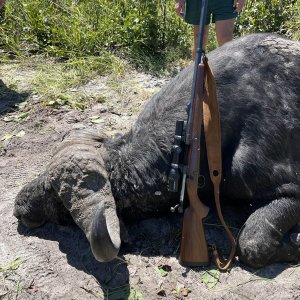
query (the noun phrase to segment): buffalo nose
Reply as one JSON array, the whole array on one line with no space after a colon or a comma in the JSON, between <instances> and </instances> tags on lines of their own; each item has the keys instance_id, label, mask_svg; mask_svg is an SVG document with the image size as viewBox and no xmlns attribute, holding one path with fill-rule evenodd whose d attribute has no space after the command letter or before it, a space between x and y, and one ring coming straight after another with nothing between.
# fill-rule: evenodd
<instances>
[{"instance_id":1,"label":"buffalo nose","mask_svg":"<svg viewBox=\"0 0 300 300\"><path fill-rule=\"evenodd\" d=\"M21 220L21 214L15 209L14 208L13 215L13 216L17 218L19 220Z\"/></svg>"}]
</instances>

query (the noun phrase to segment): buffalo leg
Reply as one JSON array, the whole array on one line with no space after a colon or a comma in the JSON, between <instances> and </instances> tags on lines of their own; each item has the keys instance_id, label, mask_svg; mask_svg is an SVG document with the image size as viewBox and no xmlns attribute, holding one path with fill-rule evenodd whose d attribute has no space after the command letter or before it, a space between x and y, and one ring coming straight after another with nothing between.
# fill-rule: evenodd
<instances>
[{"instance_id":1,"label":"buffalo leg","mask_svg":"<svg viewBox=\"0 0 300 300\"><path fill-rule=\"evenodd\" d=\"M299 199L293 198L281 198L271 202L267 205L256 210L247 220L241 230L238 240L238 254L241 261L253 267L261 267L270 263L286 261L296 261L300 259L300 245L297 233L290 233L289 231L300 222L300 203Z\"/></svg>"}]
</instances>

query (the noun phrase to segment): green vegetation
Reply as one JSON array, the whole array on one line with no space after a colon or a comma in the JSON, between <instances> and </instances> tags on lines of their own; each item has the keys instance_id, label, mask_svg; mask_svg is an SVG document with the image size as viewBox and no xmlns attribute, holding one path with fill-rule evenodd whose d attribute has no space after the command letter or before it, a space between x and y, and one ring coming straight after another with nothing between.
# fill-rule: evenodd
<instances>
[{"instance_id":1,"label":"green vegetation","mask_svg":"<svg viewBox=\"0 0 300 300\"><path fill-rule=\"evenodd\" d=\"M189 58L192 39L192 28L176 16L174 6L174 0L88 0L8 0L0 21L0 46L18 56L29 56L41 54L64 61L72 59L73 64L82 63L86 58L107 56L106 65L113 63L112 55L130 61L134 66L153 71L167 70L170 66L180 67L183 61ZM296 0L247 0L245 9L238 19L235 32L236 36L254 32L277 32L296 39L300 39L300 2ZM213 49L216 45L213 35L211 35L208 46L209 51ZM102 65L101 69L106 69Z\"/></svg>"},{"instance_id":2,"label":"green vegetation","mask_svg":"<svg viewBox=\"0 0 300 300\"><path fill-rule=\"evenodd\" d=\"M244 35L251 32L275 32L289 36L291 38L299 38L300 32L300 2L297 0L248 0L246 3L245 10L238 20L236 28L236 33L240 35Z\"/></svg>"},{"instance_id":3,"label":"green vegetation","mask_svg":"<svg viewBox=\"0 0 300 300\"><path fill-rule=\"evenodd\" d=\"M91 105L91 103L101 102L105 102L105 96L100 94L96 96L92 96L86 93L84 88L78 88L98 76L104 76L109 74L112 81L117 81L129 68L125 61L110 53L105 53L100 56L96 56L72 58L62 62L57 62L52 59L43 59L39 56L25 59L20 58L18 63L9 64L7 60L4 60L5 64L0 65L0 71L3 75L2 79L9 88L21 93L30 90L30 93L37 95L41 102L45 105L57 108L64 105L76 109L83 110ZM21 73L25 73L29 70L26 76L26 84L21 89L17 88L20 84L17 74ZM24 116L12 120L8 119L3 121L19 121L24 119ZM1 93L5 93L6 89L5 90Z\"/></svg>"},{"instance_id":4,"label":"green vegetation","mask_svg":"<svg viewBox=\"0 0 300 300\"><path fill-rule=\"evenodd\" d=\"M100 56L108 52L128 59L136 65L152 69L158 66L162 67L171 60L173 61L182 57L186 58L189 54L190 41L190 27L175 16L174 2L161 0L152 1L122 0L95 0L91 1L69 0L52 1L48 0L36 0L32 1L8 0L1 26L0 35L0 43L13 52L19 54L31 54L42 53L62 59L91 56Z\"/></svg>"},{"instance_id":5,"label":"green vegetation","mask_svg":"<svg viewBox=\"0 0 300 300\"><path fill-rule=\"evenodd\" d=\"M17 257L19 258L17 258L13 261L3 266L0 266L0 272L9 271L17 270L21 264L25 261L24 259Z\"/></svg>"},{"instance_id":6,"label":"green vegetation","mask_svg":"<svg viewBox=\"0 0 300 300\"><path fill-rule=\"evenodd\" d=\"M164 73L172 76L190 61L193 36L192 27L176 16L174 6L176 0L21 0L7 0L6 5L0 13L0 55L1 71L8 75L13 69L31 66L34 70L34 76L27 78L32 92L36 93L44 104L56 107L64 105L78 109L84 109L89 106L90 97L76 87L87 82L96 76L112 76L114 81L123 75L131 66L157 73ZM238 18L236 24L235 37L253 32L277 32L295 39L300 39L300 1L294 0L247 0L245 9ZM209 52L217 46L215 34L210 34L207 48ZM97 102L105 101L104 96L100 94L99 99L91 99ZM16 56L18 61L18 65L10 64ZM9 80L10 84L16 83L14 77ZM212 33L215 25L211 25Z\"/></svg>"},{"instance_id":7,"label":"green vegetation","mask_svg":"<svg viewBox=\"0 0 300 300\"><path fill-rule=\"evenodd\" d=\"M34 68L37 74L30 79L29 80L32 91L41 96L42 102L46 105L54 107L58 107L64 105L78 109L83 110L88 106L90 101L97 102L102 102L105 100L101 95L96 99L94 99L83 91L76 88L78 86L86 83L97 76L103 76L109 74L113 74L112 77L117 78L125 73L126 64L115 56L109 53L105 53L98 57L93 56L89 57L71 58L65 62L57 64L50 61L34 63Z\"/></svg>"}]
</instances>

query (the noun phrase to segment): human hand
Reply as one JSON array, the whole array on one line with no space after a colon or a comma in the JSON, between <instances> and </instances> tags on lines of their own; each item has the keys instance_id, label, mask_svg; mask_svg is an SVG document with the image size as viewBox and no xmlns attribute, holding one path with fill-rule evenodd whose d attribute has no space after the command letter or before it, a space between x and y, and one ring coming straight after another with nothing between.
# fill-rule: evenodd
<instances>
[{"instance_id":1,"label":"human hand","mask_svg":"<svg viewBox=\"0 0 300 300\"><path fill-rule=\"evenodd\" d=\"M234 4L235 10L233 10L237 13L240 13L242 10L245 4L245 0L234 0Z\"/></svg>"},{"instance_id":2,"label":"human hand","mask_svg":"<svg viewBox=\"0 0 300 300\"><path fill-rule=\"evenodd\" d=\"M176 12L176 13L179 17L183 18L184 10L185 0L176 0L175 8Z\"/></svg>"}]
</instances>

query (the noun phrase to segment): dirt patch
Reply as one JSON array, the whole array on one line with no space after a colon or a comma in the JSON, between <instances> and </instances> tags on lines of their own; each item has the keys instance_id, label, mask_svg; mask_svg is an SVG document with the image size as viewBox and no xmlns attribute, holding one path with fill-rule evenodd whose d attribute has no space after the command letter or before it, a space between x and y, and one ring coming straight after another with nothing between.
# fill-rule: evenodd
<instances>
[{"instance_id":1,"label":"dirt patch","mask_svg":"<svg viewBox=\"0 0 300 300\"><path fill-rule=\"evenodd\" d=\"M99 263L93 258L87 241L83 234L75 225L66 227L51 224L32 230L26 230L12 215L14 199L21 187L40 173L51 158L51 149L60 142L64 133L73 128L94 127L110 135L128 130L149 97L159 89L168 79L155 77L133 71L117 81L106 77L96 78L85 85L76 88L82 90L92 99L99 99L90 103L90 107L83 111L62 107L58 109L43 105L39 95L32 92L27 79L35 75L32 69L11 69L7 66L1 66L0 71L0 212L0 299L160 299L300 299L300 267L283 264L275 264L259 270L250 269L236 262L230 272L220 274L214 267L189 269L181 266L177 260L181 216L175 215L163 218L146 220L129 226L131 243L123 245L119 258L110 263L104 264ZM219 237L218 225L208 220L206 224L208 241L214 240Z\"/></svg>"}]
</instances>

